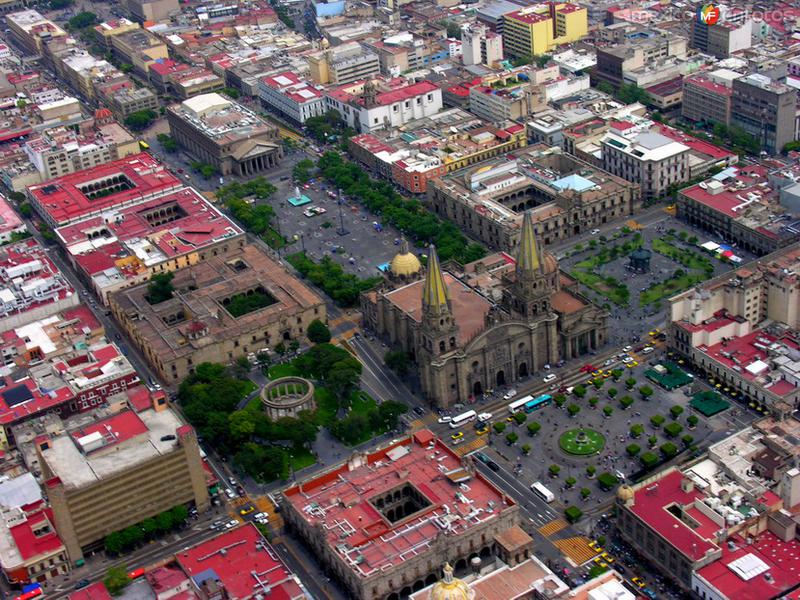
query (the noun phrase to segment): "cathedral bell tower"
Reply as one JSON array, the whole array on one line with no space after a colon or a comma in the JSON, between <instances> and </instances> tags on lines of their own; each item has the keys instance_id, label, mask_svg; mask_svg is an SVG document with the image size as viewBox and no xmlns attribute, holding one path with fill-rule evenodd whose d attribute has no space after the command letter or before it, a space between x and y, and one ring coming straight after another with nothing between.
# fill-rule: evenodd
<instances>
[{"instance_id":1,"label":"cathedral bell tower","mask_svg":"<svg viewBox=\"0 0 800 600\"><path fill-rule=\"evenodd\" d=\"M529 321L551 314L551 296L558 288L558 266L553 256L543 252L536 237L529 211L523 217L523 224L513 283L506 289L504 301L510 313Z\"/></svg>"},{"instance_id":2,"label":"cathedral bell tower","mask_svg":"<svg viewBox=\"0 0 800 600\"><path fill-rule=\"evenodd\" d=\"M458 341L458 327L454 320L451 300L435 248L432 244L429 249L427 272L423 288L421 330L422 346L430 356L438 356L456 348Z\"/></svg>"}]
</instances>

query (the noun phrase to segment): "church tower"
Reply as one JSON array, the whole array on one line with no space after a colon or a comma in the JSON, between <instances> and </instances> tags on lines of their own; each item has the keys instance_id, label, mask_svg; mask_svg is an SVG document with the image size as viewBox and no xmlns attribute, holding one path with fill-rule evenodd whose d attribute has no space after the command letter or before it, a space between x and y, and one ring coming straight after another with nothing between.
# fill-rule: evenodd
<instances>
[{"instance_id":1,"label":"church tower","mask_svg":"<svg viewBox=\"0 0 800 600\"><path fill-rule=\"evenodd\" d=\"M456 348L458 336L458 327L454 319L452 304L435 248L432 244L429 249L427 272L423 288L421 333L422 337L422 347L432 356L437 356Z\"/></svg>"},{"instance_id":2,"label":"church tower","mask_svg":"<svg viewBox=\"0 0 800 600\"><path fill-rule=\"evenodd\" d=\"M526 211L524 215L514 280L506 290L505 304L511 313L527 321L531 321L551 313L551 296L559 288L557 262L551 254L543 252L535 233L530 213Z\"/></svg>"}]
</instances>

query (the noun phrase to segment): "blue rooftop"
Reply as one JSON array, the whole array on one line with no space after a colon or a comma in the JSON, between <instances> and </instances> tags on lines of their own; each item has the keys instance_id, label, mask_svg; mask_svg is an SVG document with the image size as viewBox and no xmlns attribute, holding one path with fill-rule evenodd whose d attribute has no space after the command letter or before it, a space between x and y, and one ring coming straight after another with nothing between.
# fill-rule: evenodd
<instances>
[{"instance_id":1,"label":"blue rooftop","mask_svg":"<svg viewBox=\"0 0 800 600\"><path fill-rule=\"evenodd\" d=\"M596 187L595 183L577 174L573 174L551 182L553 186L560 190L573 190L578 192L582 192Z\"/></svg>"}]
</instances>

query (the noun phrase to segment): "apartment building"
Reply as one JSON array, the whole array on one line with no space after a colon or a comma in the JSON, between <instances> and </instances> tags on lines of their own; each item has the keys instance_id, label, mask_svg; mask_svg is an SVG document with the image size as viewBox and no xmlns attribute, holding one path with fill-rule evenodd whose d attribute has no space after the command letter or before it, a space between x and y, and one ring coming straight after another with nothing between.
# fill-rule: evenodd
<instances>
[{"instance_id":1,"label":"apartment building","mask_svg":"<svg viewBox=\"0 0 800 600\"><path fill-rule=\"evenodd\" d=\"M286 71L276 75L263 78L259 85L259 97L264 108L273 112L294 123L301 125L309 118L323 115L327 111L323 92L313 85L301 79L294 73Z\"/></svg>"},{"instance_id":2,"label":"apartment building","mask_svg":"<svg viewBox=\"0 0 800 600\"><path fill-rule=\"evenodd\" d=\"M380 73L380 61L378 55L367 49L357 42L349 42L308 56L308 62L312 79L317 83L338 85L349 84L376 76Z\"/></svg>"},{"instance_id":3,"label":"apartment building","mask_svg":"<svg viewBox=\"0 0 800 600\"><path fill-rule=\"evenodd\" d=\"M131 30L111 36L111 44L114 54L124 63L132 65L135 73L144 78L148 77L149 66L158 60L163 60L169 58L167 46L161 39L148 31L143 29L131 29Z\"/></svg>"},{"instance_id":4,"label":"apartment building","mask_svg":"<svg viewBox=\"0 0 800 600\"><path fill-rule=\"evenodd\" d=\"M742 128L756 139L768 154L777 154L781 152L785 144L796 139L797 90L757 72L734 80L732 86L731 123Z\"/></svg>"},{"instance_id":5,"label":"apartment building","mask_svg":"<svg viewBox=\"0 0 800 600\"><path fill-rule=\"evenodd\" d=\"M728 126L731 122L731 112L733 91L732 86L734 80L743 76L739 73L724 69L720 69L713 71L697 74L683 78L683 93L682 116L690 121L719 123Z\"/></svg>"},{"instance_id":6,"label":"apartment building","mask_svg":"<svg viewBox=\"0 0 800 600\"><path fill-rule=\"evenodd\" d=\"M99 37L105 47L110 50L112 49L112 41L113 37L139 29L140 24L123 17L106 21L94 27L95 32Z\"/></svg>"},{"instance_id":7,"label":"apartment building","mask_svg":"<svg viewBox=\"0 0 800 600\"><path fill-rule=\"evenodd\" d=\"M733 54L751 47L752 33L752 22L746 15L745 10L737 8L730 9L726 7L719 7L721 11L721 18L716 24L708 24L697 18L690 20L690 46L699 50L704 53L723 59L729 57Z\"/></svg>"},{"instance_id":8,"label":"apartment building","mask_svg":"<svg viewBox=\"0 0 800 600\"><path fill-rule=\"evenodd\" d=\"M30 9L6 15L6 21L11 39L27 54L44 56L46 44L51 40L58 37L66 37L67 33L60 27L40 14L35 10Z\"/></svg>"},{"instance_id":9,"label":"apartment building","mask_svg":"<svg viewBox=\"0 0 800 600\"><path fill-rule=\"evenodd\" d=\"M486 27L479 25L466 25L462 27L462 61L465 66L483 64L491 67L502 60L503 56L503 48L502 35L488 30Z\"/></svg>"},{"instance_id":10,"label":"apartment building","mask_svg":"<svg viewBox=\"0 0 800 600\"><path fill-rule=\"evenodd\" d=\"M196 96L168 108L166 112L171 134L178 143L199 160L214 166L221 175L236 174L247 176L263 172L276 166L284 154L277 127L262 118L248 108L216 93Z\"/></svg>"},{"instance_id":11,"label":"apartment building","mask_svg":"<svg viewBox=\"0 0 800 600\"><path fill-rule=\"evenodd\" d=\"M168 406L163 392L159 392L151 407L142 411L125 410L99 420L81 421L75 427L67 423L60 432L37 437L33 442L57 529L72 563L84 558L84 552L100 549L106 536L180 504L193 504L200 510L208 509L209 501L197 438L192 426L184 425Z\"/></svg>"},{"instance_id":12,"label":"apartment building","mask_svg":"<svg viewBox=\"0 0 800 600\"><path fill-rule=\"evenodd\" d=\"M576 4L566 3L551 2L530 6L503 15L503 24L502 40L507 55L519 57L543 55L559 45L578 41L588 34L588 20L586 8Z\"/></svg>"}]
</instances>

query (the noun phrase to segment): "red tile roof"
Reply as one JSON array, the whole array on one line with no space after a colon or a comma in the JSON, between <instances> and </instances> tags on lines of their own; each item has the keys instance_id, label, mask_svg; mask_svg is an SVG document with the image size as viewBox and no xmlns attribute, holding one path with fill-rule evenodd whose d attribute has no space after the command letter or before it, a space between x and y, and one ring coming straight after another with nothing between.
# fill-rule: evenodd
<instances>
[{"instance_id":1,"label":"red tile roof","mask_svg":"<svg viewBox=\"0 0 800 600\"><path fill-rule=\"evenodd\" d=\"M148 428L135 411L127 410L102 420L96 421L86 426L70 432L73 438L77 440L85 436L95 433L99 433L109 442L103 447L106 448L113 444L118 444L148 432Z\"/></svg>"},{"instance_id":2,"label":"red tile roof","mask_svg":"<svg viewBox=\"0 0 800 600\"><path fill-rule=\"evenodd\" d=\"M732 88L716 82L710 79L703 74L696 75L684 78L683 83L684 87L691 86L700 87L708 91L721 96L732 96Z\"/></svg>"},{"instance_id":3,"label":"red tile roof","mask_svg":"<svg viewBox=\"0 0 800 600\"><path fill-rule=\"evenodd\" d=\"M80 590L73 592L68 596L68 600L114 600L102 581L100 581Z\"/></svg>"},{"instance_id":4,"label":"red tile roof","mask_svg":"<svg viewBox=\"0 0 800 600\"><path fill-rule=\"evenodd\" d=\"M387 105L409 99L414 98L439 89L435 84L429 81L424 81L413 84L397 89L377 94L376 101L378 105Z\"/></svg>"},{"instance_id":5,"label":"red tile roof","mask_svg":"<svg viewBox=\"0 0 800 600\"><path fill-rule=\"evenodd\" d=\"M34 514L28 515L26 521L9 529L20 555L24 561L56 552L64 548L63 544L53 526L53 519L52 510L48 508ZM43 527L42 522L49 522L49 532L42 535L36 536L34 531Z\"/></svg>"}]
</instances>

